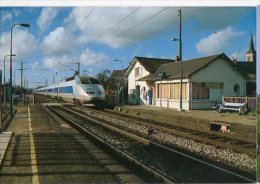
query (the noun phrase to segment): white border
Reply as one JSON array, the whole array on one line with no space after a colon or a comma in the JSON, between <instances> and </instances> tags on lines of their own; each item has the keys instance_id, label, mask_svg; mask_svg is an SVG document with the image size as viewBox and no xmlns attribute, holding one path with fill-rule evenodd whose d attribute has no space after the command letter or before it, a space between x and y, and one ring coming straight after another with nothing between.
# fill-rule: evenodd
<instances>
[{"instance_id":1,"label":"white border","mask_svg":"<svg viewBox=\"0 0 260 184\"><path fill-rule=\"evenodd\" d=\"M256 80L257 90L257 94L260 95L260 5L258 5L256 9L256 41L257 39L256 44L256 58L257 56L256 60L257 64L256 62Z\"/></svg>"},{"instance_id":2,"label":"white border","mask_svg":"<svg viewBox=\"0 0 260 184\"><path fill-rule=\"evenodd\" d=\"M228 6L237 7L241 6L245 7L254 7L258 5L260 5L260 0L204 0L0 0L0 6L18 6L16 7L23 6L65 6L63 7L70 6L184 6L188 7L193 6Z\"/></svg>"}]
</instances>

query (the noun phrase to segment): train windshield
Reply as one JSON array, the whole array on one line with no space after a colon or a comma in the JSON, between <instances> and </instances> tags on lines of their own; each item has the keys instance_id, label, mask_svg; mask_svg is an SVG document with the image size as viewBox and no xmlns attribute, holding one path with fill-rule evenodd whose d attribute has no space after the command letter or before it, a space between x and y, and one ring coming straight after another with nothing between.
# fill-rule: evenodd
<instances>
[{"instance_id":1,"label":"train windshield","mask_svg":"<svg viewBox=\"0 0 260 184\"><path fill-rule=\"evenodd\" d=\"M93 78L89 78L92 84L99 84L99 81L97 79Z\"/></svg>"},{"instance_id":2,"label":"train windshield","mask_svg":"<svg viewBox=\"0 0 260 184\"><path fill-rule=\"evenodd\" d=\"M99 81L97 79L90 77L84 76L80 76L81 83L84 84L99 84Z\"/></svg>"}]
</instances>

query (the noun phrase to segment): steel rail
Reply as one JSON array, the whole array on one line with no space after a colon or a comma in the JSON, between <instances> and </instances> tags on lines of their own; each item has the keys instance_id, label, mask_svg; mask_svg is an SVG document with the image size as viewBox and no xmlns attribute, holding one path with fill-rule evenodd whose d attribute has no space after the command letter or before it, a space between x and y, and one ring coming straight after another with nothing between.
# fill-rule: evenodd
<instances>
[{"instance_id":1,"label":"steel rail","mask_svg":"<svg viewBox=\"0 0 260 184\"><path fill-rule=\"evenodd\" d=\"M233 140L236 138L232 138L228 137L229 140L220 141L222 140L219 140L224 138L218 134L214 136L218 136L214 138L208 137L212 134L210 132L206 132L202 131L194 132L195 131L195 130L190 129L186 129L193 131L193 132L188 131L182 131L178 130L178 126L177 128L175 128L164 126L159 126L158 124L154 124L145 122L140 122L140 120L136 120L138 121L134 123L148 127L150 127L157 130L166 132L172 134L182 137L191 139L193 140L202 142L208 144L221 147L227 149L232 149L235 151L239 152L244 153L250 156L255 156L255 149L253 148L248 148L242 147L242 149L241 150L241 145L243 146L243 143L245 144L244 142L239 145L236 145L228 142ZM110 116L112 115L105 112L97 111L97 113L102 113L105 115ZM80 112L86 113L86 111L82 110L79 109ZM79 110L76 108L75 107L73 108L77 111ZM125 119L127 117L120 116ZM198 133L203 134L201 135L197 135ZM94 110L90 110L91 113ZM98 119L102 120L104 119L100 118ZM116 116L115 114L111 116ZM94 116L90 115L88 115L92 117ZM201 136L204 134L206 136Z\"/></svg>"},{"instance_id":2,"label":"steel rail","mask_svg":"<svg viewBox=\"0 0 260 184\"><path fill-rule=\"evenodd\" d=\"M173 181L172 181L161 174L155 171L151 168L145 164L142 163L130 155L122 151L106 141L97 136L90 131L85 128L67 117L66 117L62 114L56 110L52 107L51 106L47 106L49 109L58 115L62 118L69 122L70 124L78 129L79 129L85 133L86 133L99 142L103 144L111 149L128 160L129 161L135 164L139 167L140 167L147 172L151 174L158 179L159 179L166 183L173 183ZM118 132L122 133L122 130L121 130L117 132L120 133ZM117 129L112 128L112 130L114 130L115 131ZM98 124L103 126L103 124L99 123ZM134 139L135 136L130 136ZM92 121L92 118L90 118L90 121ZM147 142L145 139L143 142Z\"/></svg>"},{"instance_id":3,"label":"steel rail","mask_svg":"<svg viewBox=\"0 0 260 184\"><path fill-rule=\"evenodd\" d=\"M185 157L193 160L208 166L212 167L216 169L227 173L245 180L249 182L255 182L255 181L249 178L228 170L215 165L211 164L199 159L186 154L181 152L167 147L159 144L150 140L137 136L125 131L112 126L107 124L101 123L94 119L86 116L80 113L74 111L65 107L59 107L65 110L81 117L97 123L102 126L106 126L108 129L110 126L111 130L115 131L118 130L118 133L122 134L130 138L133 137L135 137L135 139L139 139L141 143L142 142L145 142L150 144L156 146L174 153L176 153Z\"/></svg>"},{"instance_id":4,"label":"steel rail","mask_svg":"<svg viewBox=\"0 0 260 184\"><path fill-rule=\"evenodd\" d=\"M108 112L106 113L110 113L118 115L122 117L126 117L133 118L140 121L144 121L143 120L152 122L156 124L158 124L165 127L175 127L180 128L187 129L195 131L200 131L198 132L206 133L210 134L227 138L233 139L237 139L239 141L243 141L251 144L256 142L255 141L255 140L248 138L241 138L241 137L228 134L225 134L212 131L203 130L188 126L183 125L173 124L159 122L155 120L148 117L143 117L145 116L139 117L141 116L137 117L131 114L124 114L121 112L116 112L112 110L106 109L104 110Z\"/></svg>"}]
</instances>

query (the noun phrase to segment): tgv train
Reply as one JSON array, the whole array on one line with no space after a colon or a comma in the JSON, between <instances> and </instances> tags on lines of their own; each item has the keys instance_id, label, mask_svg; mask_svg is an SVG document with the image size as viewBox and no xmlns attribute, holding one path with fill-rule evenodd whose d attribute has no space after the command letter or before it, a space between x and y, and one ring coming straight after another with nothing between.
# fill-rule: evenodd
<instances>
[{"instance_id":1,"label":"tgv train","mask_svg":"<svg viewBox=\"0 0 260 184\"><path fill-rule=\"evenodd\" d=\"M81 104L85 104L89 103L96 104L100 104L104 102L105 100L105 92L103 86L99 84L98 80L92 77L88 76L80 76L76 75L74 76L66 79L66 82L62 82L49 86L33 90L33 93L37 94L48 95L52 97L60 99L64 101L69 102Z\"/></svg>"}]
</instances>

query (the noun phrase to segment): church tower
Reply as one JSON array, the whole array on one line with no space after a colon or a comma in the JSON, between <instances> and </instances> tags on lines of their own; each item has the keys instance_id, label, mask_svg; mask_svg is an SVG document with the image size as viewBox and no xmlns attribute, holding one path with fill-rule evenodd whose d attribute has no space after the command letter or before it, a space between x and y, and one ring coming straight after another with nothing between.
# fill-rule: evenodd
<instances>
[{"instance_id":1,"label":"church tower","mask_svg":"<svg viewBox=\"0 0 260 184\"><path fill-rule=\"evenodd\" d=\"M253 37L251 32L251 37L250 42L249 49L246 54L246 61L249 62L255 62L256 60L256 52L254 48Z\"/></svg>"}]
</instances>

